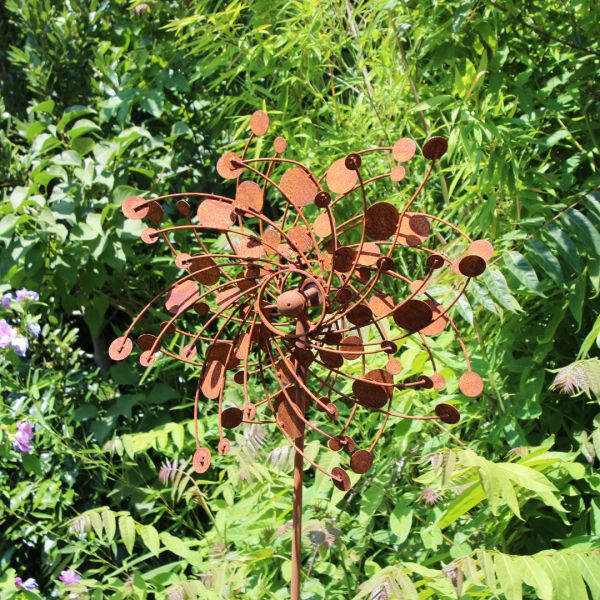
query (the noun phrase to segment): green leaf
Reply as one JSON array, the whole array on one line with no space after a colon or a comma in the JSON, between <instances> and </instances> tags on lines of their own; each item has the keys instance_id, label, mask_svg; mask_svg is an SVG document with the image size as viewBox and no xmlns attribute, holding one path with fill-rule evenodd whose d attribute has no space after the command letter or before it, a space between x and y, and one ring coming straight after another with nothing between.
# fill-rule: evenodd
<instances>
[{"instance_id":1,"label":"green leaf","mask_svg":"<svg viewBox=\"0 0 600 600\"><path fill-rule=\"evenodd\" d=\"M129 554L132 553L135 541L135 522L132 517L127 515L125 516L120 516L118 522L120 535L123 542Z\"/></svg>"},{"instance_id":2,"label":"green leaf","mask_svg":"<svg viewBox=\"0 0 600 600\"><path fill-rule=\"evenodd\" d=\"M512 296L505 278L500 269L490 268L483 273L483 280L491 294L495 297L502 306L511 312L515 313L522 310L516 299Z\"/></svg>"},{"instance_id":3,"label":"green leaf","mask_svg":"<svg viewBox=\"0 0 600 600\"><path fill-rule=\"evenodd\" d=\"M507 251L504 255L504 262L509 271L527 288L540 295L543 295L536 272L535 271L527 259L520 253L516 251Z\"/></svg>"},{"instance_id":4,"label":"green leaf","mask_svg":"<svg viewBox=\"0 0 600 600\"><path fill-rule=\"evenodd\" d=\"M107 509L101 512L101 517L103 522L105 534L109 544L113 541L116 531L116 520L114 514L111 510Z\"/></svg>"},{"instance_id":5,"label":"green leaf","mask_svg":"<svg viewBox=\"0 0 600 600\"><path fill-rule=\"evenodd\" d=\"M401 543L405 541L410 533L413 517L413 511L407 502L401 497L396 504L390 516L390 528L391 530L397 538L396 543Z\"/></svg>"},{"instance_id":6,"label":"green leaf","mask_svg":"<svg viewBox=\"0 0 600 600\"><path fill-rule=\"evenodd\" d=\"M571 228L584 243L590 255L596 257L600 256L600 234L589 219L582 213L576 209L570 209L563 218L567 223L571 225Z\"/></svg>"},{"instance_id":7,"label":"green leaf","mask_svg":"<svg viewBox=\"0 0 600 600\"><path fill-rule=\"evenodd\" d=\"M507 600L522 600L522 580L521 567L520 563L508 555L500 553L496 553L493 558L499 585Z\"/></svg>"},{"instance_id":8,"label":"green leaf","mask_svg":"<svg viewBox=\"0 0 600 600\"><path fill-rule=\"evenodd\" d=\"M570 238L562 229L555 225L551 225L544 229L542 234L549 245L554 246L562 257L573 269L576 273L581 274L582 268L580 258L575 244Z\"/></svg>"},{"instance_id":9,"label":"green leaf","mask_svg":"<svg viewBox=\"0 0 600 600\"><path fill-rule=\"evenodd\" d=\"M140 528L140 536L143 542L150 551L156 556L159 554L160 548L160 538L158 533L156 529L151 525L145 525Z\"/></svg>"},{"instance_id":10,"label":"green leaf","mask_svg":"<svg viewBox=\"0 0 600 600\"><path fill-rule=\"evenodd\" d=\"M541 240L533 239L526 243L530 250L528 254L529 257L540 265L544 271L554 280L557 285L562 286L564 285L564 279L559 260L555 257L547 246Z\"/></svg>"}]
</instances>

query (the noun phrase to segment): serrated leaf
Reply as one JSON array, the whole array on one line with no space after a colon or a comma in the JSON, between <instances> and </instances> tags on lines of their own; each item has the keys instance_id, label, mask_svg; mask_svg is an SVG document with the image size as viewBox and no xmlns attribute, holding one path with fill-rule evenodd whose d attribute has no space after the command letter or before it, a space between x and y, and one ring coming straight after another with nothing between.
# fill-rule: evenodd
<instances>
[{"instance_id":1,"label":"serrated leaf","mask_svg":"<svg viewBox=\"0 0 600 600\"><path fill-rule=\"evenodd\" d=\"M547 246L541 240L533 239L526 243L530 250L529 257L540 265L547 274L560 286L564 285L564 279L559 260L555 257Z\"/></svg>"},{"instance_id":2,"label":"serrated leaf","mask_svg":"<svg viewBox=\"0 0 600 600\"><path fill-rule=\"evenodd\" d=\"M135 530L135 523L132 517L126 515L119 517L118 523L120 535L123 542L129 554L131 554L134 546L136 533Z\"/></svg>"},{"instance_id":3,"label":"serrated leaf","mask_svg":"<svg viewBox=\"0 0 600 600\"><path fill-rule=\"evenodd\" d=\"M150 551L156 556L159 554L160 548L160 538L158 533L156 529L151 525L145 525L141 527L140 532L139 532L143 542Z\"/></svg>"},{"instance_id":4,"label":"serrated leaf","mask_svg":"<svg viewBox=\"0 0 600 600\"><path fill-rule=\"evenodd\" d=\"M507 268L522 285L540 295L543 295L536 272L535 271L527 259L520 253L516 251L507 251L504 255L504 262Z\"/></svg>"},{"instance_id":5,"label":"serrated leaf","mask_svg":"<svg viewBox=\"0 0 600 600\"><path fill-rule=\"evenodd\" d=\"M524 582L535 589L540 600L553 600L553 590L551 581L543 569L536 562L534 557L526 556L522 556L517 558L521 566L521 571Z\"/></svg>"}]
</instances>

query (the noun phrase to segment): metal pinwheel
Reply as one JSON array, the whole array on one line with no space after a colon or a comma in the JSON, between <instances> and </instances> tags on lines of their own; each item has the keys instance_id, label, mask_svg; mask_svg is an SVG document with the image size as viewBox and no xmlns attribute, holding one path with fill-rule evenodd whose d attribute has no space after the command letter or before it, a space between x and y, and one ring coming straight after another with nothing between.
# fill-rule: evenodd
<instances>
[{"instance_id":1,"label":"metal pinwheel","mask_svg":"<svg viewBox=\"0 0 600 600\"><path fill-rule=\"evenodd\" d=\"M302 163L285 157L286 139L275 137L269 157L251 157L252 142L268 133L269 117L259 110L250 119L251 134L241 153L228 152L217 161L217 174L231 182L232 197L210 193L176 193L154 198L128 197L121 208L126 218L148 220L152 225L140 235L146 244L165 243L182 275L148 302L121 337L113 341L108 352L113 360L124 360L134 350L133 329L154 310L166 315L152 333L143 333L136 339L141 366L153 365L159 353L199 369L195 395L194 422L196 445L192 463L198 474L210 469L211 451L198 437L199 403L218 410L219 454L226 455L231 447L226 432L245 423L272 423L295 450L291 599L299 599L303 461L326 474L344 492L352 485L347 470L340 466L327 470L303 451L307 435L320 435L332 451L347 453L349 469L362 475L372 467L375 448L391 418L433 420L457 424L460 414L451 404L439 403L432 414L403 414L394 409L394 391L445 388L429 339L449 329L455 333L466 365L458 383L461 393L474 398L483 392L483 379L472 369L465 345L450 311L466 291L471 279L483 273L494 249L487 240L476 240L441 217L418 210L417 203L437 161L447 152L447 141L441 137L431 137L420 148L426 166L422 180L406 195L402 188L411 179L406 171L417 150L416 142L404 136L391 146L363 149L335 160L321 176ZM396 354L409 337L422 347L430 360L421 374L406 376ZM354 440L348 435L353 421L368 413L377 413L381 418L370 440ZM430 291L441 276L457 281L442 305ZM407 195L403 199L374 201L372 191L378 183L394 196ZM240 405L232 405L223 398L227 384L239 387ZM381 154L393 165L376 175L367 175L367 164L381 165ZM408 265L419 274L413 278L407 271ZM445 253L458 247L457 257ZM166 216L174 223L165 227Z\"/></svg>"}]
</instances>

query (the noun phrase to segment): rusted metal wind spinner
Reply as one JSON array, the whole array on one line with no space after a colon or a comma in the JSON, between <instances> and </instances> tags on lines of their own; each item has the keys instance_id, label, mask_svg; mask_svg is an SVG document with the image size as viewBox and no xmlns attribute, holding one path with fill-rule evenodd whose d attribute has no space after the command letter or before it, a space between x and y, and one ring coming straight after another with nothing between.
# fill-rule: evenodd
<instances>
[{"instance_id":1,"label":"rusted metal wind spinner","mask_svg":"<svg viewBox=\"0 0 600 600\"><path fill-rule=\"evenodd\" d=\"M124 360L133 350L132 330L144 315L156 307L169 316L153 332L139 335L140 365L151 366L159 352L201 370L195 393L194 420L196 443L193 465L198 473L206 472L211 463L211 451L198 440L198 402L213 401L218 412L219 454L226 455L231 447L225 431L246 423L273 423L295 450L291 598L299 599L303 460L328 476L337 488L347 491L352 483L346 470L338 465L329 472L303 452L306 434L322 435L331 450L348 453L350 470L362 474L372 468L374 450L390 418L440 420L451 425L459 421L459 413L451 404L438 404L431 415L402 414L394 410L393 390L444 389L445 379L438 371L428 339L450 329L456 334L464 355L465 369L458 384L463 394L473 397L483 392L482 378L472 370L464 344L449 311L466 289L471 279L483 273L494 249L487 240L475 240L440 217L413 208L436 163L448 149L446 139L434 136L422 145L422 156L429 162L423 179L405 201L369 201L367 190L369 185L384 181L388 195L398 195L409 181L404 165L415 156L417 144L404 136L391 147L368 148L335 160L323 175L316 175L304 164L284 157L286 140L276 136L271 157L248 158L252 141L268 132L269 120L266 112L256 111L250 119L251 134L241 154L228 152L217 161L218 174L235 185L233 198L209 193L177 193L155 198L128 197L121 208L128 219L148 219L154 226L143 231L140 238L149 245L163 240L183 274L144 307L124 334L112 342L109 353L113 360ZM394 355L410 335L427 351L430 365L422 375L403 376L402 365ZM375 413L382 417L371 442L356 442L347 433L354 418ZM461 279L444 307L427 290L446 269ZM363 162L381 152L397 164L379 175L367 176ZM225 386L232 381L243 392L244 406L234 406L224 399ZM421 270L418 279L398 271L409 263ZM453 258L429 245L458 248L461 255ZM181 222L167 227L161 225L165 214ZM188 241L181 251L175 246ZM204 358L197 356L203 346Z\"/></svg>"}]
</instances>

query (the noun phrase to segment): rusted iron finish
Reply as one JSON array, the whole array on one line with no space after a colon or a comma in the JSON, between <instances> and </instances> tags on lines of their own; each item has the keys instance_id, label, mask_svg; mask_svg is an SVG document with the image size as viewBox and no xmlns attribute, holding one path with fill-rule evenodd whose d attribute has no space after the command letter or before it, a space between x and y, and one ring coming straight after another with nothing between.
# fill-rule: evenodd
<instances>
[{"instance_id":1,"label":"rusted iron finish","mask_svg":"<svg viewBox=\"0 0 600 600\"><path fill-rule=\"evenodd\" d=\"M225 153L216 163L217 172L232 191L226 196L210 193L176 193L154 198L128 197L121 206L125 218L148 221L141 240L154 246L164 244L173 257L172 282L140 311L128 329L110 344L109 355L115 361L126 359L138 345L141 365L151 366L161 354L199 369L194 411L196 447L192 463L198 474L209 470L212 452L199 440L197 423L200 401L217 409L219 433L218 452L224 456L231 450L227 432L248 423L273 423L296 451L296 497L304 460L331 478L337 488L346 492L352 484L346 468L338 465L330 471L304 453L304 437L318 435L340 457L340 462L356 474L369 472L376 457L375 447L391 418L434 419L453 425L461 419L458 410L450 404L435 404L434 395L447 386L428 339L451 331L457 338L466 364L457 389L468 398L483 393L482 377L473 370L464 344L450 311L465 292L471 279L482 275L494 251L488 240L476 240L441 217L427 213L418 201L436 162L448 151L445 138L433 137L420 144L403 136L392 146L369 148L337 158L321 174L286 156L287 142L281 135L273 140L271 157L254 156L252 141L269 133L269 116L257 110L248 121L251 133L243 150ZM432 401L429 415L408 415L393 411L395 390L426 394ZM378 414L382 421L370 440L351 440L345 431L366 412ZM406 344L422 347L430 359L422 374L404 370L398 356ZM151 312L160 314L150 331L133 331ZM238 407L223 398L228 385L241 391ZM452 297L436 298L441 287L453 290ZM418 163L424 161L424 176L417 182ZM371 194L373 186L382 186L383 194Z\"/></svg>"}]
</instances>

